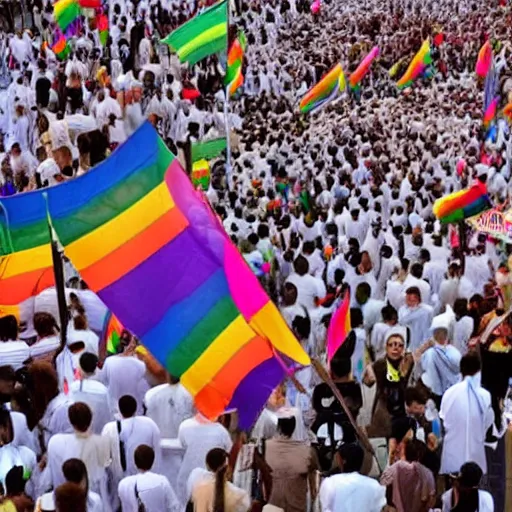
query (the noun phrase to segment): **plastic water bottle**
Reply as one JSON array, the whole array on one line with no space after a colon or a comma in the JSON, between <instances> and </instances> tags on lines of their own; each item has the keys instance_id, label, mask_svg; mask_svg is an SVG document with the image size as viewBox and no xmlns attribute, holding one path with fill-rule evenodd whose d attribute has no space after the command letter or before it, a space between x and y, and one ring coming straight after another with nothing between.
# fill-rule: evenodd
<instances>
[{"instance_id":1,"label":"plastic water bottle","mask_svg":"<svg viewBox=\"0 0 512 512\"><path fill-rule=\"evenodd\" d=\"M432 432L436 437L439 441L441 438L441 422L439 417L439 413L433 400L429 399L426 404L425 414L425 418L432 423Z\"/></svg>"}]
</instances>

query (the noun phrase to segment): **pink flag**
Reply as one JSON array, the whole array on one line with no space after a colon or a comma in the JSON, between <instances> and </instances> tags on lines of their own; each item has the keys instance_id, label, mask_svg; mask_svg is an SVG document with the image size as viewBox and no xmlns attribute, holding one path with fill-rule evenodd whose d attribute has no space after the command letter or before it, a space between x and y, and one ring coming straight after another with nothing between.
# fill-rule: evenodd
<instances>
[{"instance_id":1,"label":"pink flag","mask_svg":"<svg viewBox=\"0 0 512 512\"><path fill-rule=\"evenodd\" d=\"M336 352L346 339L351 330L350 311L350 294L347 289L343 301L338 309L334 313L330 322L327 334L327 358L329 364L330 362Z\"/></svg>"}]
</instances>

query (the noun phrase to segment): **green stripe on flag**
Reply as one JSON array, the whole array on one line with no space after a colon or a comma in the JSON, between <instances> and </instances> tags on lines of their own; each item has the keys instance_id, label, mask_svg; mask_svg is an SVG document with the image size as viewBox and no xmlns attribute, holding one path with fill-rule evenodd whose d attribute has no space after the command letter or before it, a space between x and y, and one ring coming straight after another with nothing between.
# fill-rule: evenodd
<instances>
[{"instance_id":1,"label":"green stripe on flag","mask_svg":"<svg viewBox=\"0 0 512 512\"><path fill-rule=\"evenodd\" d=\"M226 138L222 137L222 138L213 139L208 141L198 142L193 143L191 149L191 153L192 163L202 159L209 160L217 157L226 148L227 144Z\"/></svg>"},{"instance_id":2,"label":"green stripe on flag","mask_svg":"<svg viewBox=\"0 0 512 512\"><path fill-rule=\"evenodd\" d=\"M219 52L227 50L227 0L223 0L198 15L177 29L161 41L167 44L178 54L181 62L188 62L191 66L208 56Z\"/></svg>"}]
</instances>

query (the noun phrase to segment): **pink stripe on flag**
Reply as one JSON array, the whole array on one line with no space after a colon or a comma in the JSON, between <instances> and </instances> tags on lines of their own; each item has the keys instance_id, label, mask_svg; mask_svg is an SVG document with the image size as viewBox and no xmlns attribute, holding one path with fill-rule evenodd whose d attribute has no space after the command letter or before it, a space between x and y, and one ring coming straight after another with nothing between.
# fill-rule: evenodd
<instances>
[{"instance_id":1,"label":"pink stripe on flag","mask_svg":"<svg viewBox=\"0 0 512 512\"><path fill-rule=\"evenodd\" d=\"M350 314L350 294L347 289L344 299L340 306L333 315L330 322L327 335L327 359L329 364L330 362L338 349L339 349L346 339L351 329Z\"/></svg>"}]
</instances>

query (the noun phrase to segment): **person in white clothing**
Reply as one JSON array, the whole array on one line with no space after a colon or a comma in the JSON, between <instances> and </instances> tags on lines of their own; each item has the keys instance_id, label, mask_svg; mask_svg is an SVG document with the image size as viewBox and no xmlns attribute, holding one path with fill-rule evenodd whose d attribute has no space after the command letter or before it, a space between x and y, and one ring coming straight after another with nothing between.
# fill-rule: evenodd
<instances>
[{"instance_id":1,"label":"person in white clothing","mask_svg":"<svg viewBox=\"0 0 512 512\"><path fill-rule=\"evenodd\" d=\"M146 393L144 401L146 408L146 416L154 421L159 428L163 438L167 438L174 439L178 437L178 431L181 423L194 415L194 406L193 399L189 392L181 385L179 379L171 375L168 375L169 382L153 387Z\"/></svg>"},{"instance_id":2,"label":"person in white clothing","mask_svg":"<svg viewBox=\"0 0 512 512\"><path fill-rule=\"evenodd\" d=\"M87 469L83 461L77 458L71 458L64 462L62 469L63 474L66 481L79 485L87 494L86 502L87 512L105 512L107 509L101 499L100 495L93 491L89 490L89 485ZM56 510L54 492L48 492L39 497L36 503L36 511L52 512Z\"/></svg>"},{"instance_id":3,"label":"person in white clothing","mask_svg":"<svg viewBox=\"0 0 512 512\"><path fill-rule=\"evenodd\" d=\"M98 363L98 359L96 355L85 351L80 357L79 364L80 379L73 382L70 387L70 399L74 402L84 402L90 407L93 417L91 429L94 434L101 434L104 426L109 422L113 420L112 408L110 404L110 399L109 392L105 385L93 379Z\"/></svg>"},{"instance_id":4,"label":"person in white clothing","mask_svg":"<svg viewBox=\"0 0 512 512\"><path fill-rule=\"evenodd\" d=\"M316 278L309 274L309 264L307 260L304 256L300 255L294 260L294 268L295 272L289 276L286 282L294 284L296 286L298 295L297 302L309 310L313 310L316 306L315 300L325 297L326 293L325 285L322 280Z\"/></svg>"},{"instance_id":5,"label":"person in white clothing","mask_svg":"<svg viewBox=\"0 0 512 512\"><path fill-rule=\"evenodd\" d=\"M119 399L120 420L107 423L102 431L102 435L109 443L112 462L109 468L109 477L113 485L113 490L117 489L118 483L126 476L136 475L138 471L134 459L134 454L137 447L142 444L150 446L155 452L154 470L159 473L161 461L161 436L159 428L152 419L142 416L136 416L137 404L136 400L131 395L125 395ZM116 491L111 497L115 510L118 497Z\"/></svg>"},{"instance_id":6,"label":"person in white clothing","mask_svg":"<svg viewBox=\"0 0 512 512\"><path fill-rule=\"evenodd\" d=\"M24 342L18 340L18 323L16 319L13 315L8 315L0 318L0 365L7 365L11 366L16 370L20 369L25 361L29 359L30 353L28 345Z\"/></svg>"},{"instance_id":7,"label":"person in white clothing","mask_svg":"<svg viewBox=\"0 0 512 512\"><path fill-rule=\"evenodd\" d=\"M483 473L481 468L475 462L467 462L461 467L455 483L454 487L443 494L442 499L442 512L494 512L494 501L492 496L489 492L478 489Z\"/></svg>"},{"instance_id":8,"label":"person in white clothing","mask_svg":"<svg viewBox=\"0 0 512 512\"><path fill-rule=\"evenodd\" d=\"M37 340L34 344L30 346L30 357L33 359L44 359L51 362L56 352L61 347L61 341L57 332L55 319L51 314L43 312L39 312L34 315L33 321L34 327L37 334Z\"/></svg>"},{"instance_id":9,"label":"person in white clothing","mask_svg":"<svg viewBox=\"0 0 512 512\"><path fill-rule=\"evenodd\" d=\"M98 373L96 378L108 388L114 415L118 413L118 404L121 397L127 395L134 397L137 403L137 414L141 415L143 412L143 399L149 387L145 377L146 373L146 365L139 359L127 348L123 354L111 356L106 359L102 370Z\"/></svg>"},{"instance_id":10,"label":"person in white clothing","mask_svg":"<svg viewBox=\"0 0 512 512\"><path fill-rule=\"evenodd\" d=\"M323 512L340 512L349 511L380 512L386 504L386 489L375 480L359 473L363 463L364 453L362 448L356 444L342 444L336 455L341 473L329 477L323 480L320 489L320 501Z\"/></svg>"},{"instance_id":11,"label":"person in white clothing","mask_svg":"<svg viewBox=\"0 0 512 512\"><path fill-rule=\"evenodd\" d=\"M400 308L398 313L399 317L399 324L409 328L411 335L409 349L414 352L429 338L430 328L433 317L433 308L421 302L421 293L418 287L414 286L406 289L405 301L405 305Z\"/></svg>"},{"instance_id":12,"label":"person in white clothing","mask_svg":"<svg viewBox=\"0 0 512 512\"><path fill-rule=\"evenodd\" d=\"M74 430L72 434L55 434L48 443L48 465L46 469L49 473L48 480L54 488L66 482L63 472L62 466L69 458L80 458L86 466L91 490L99 493L105 501L108 497L106 491L107 487L106 468L111 462L108 441L102 437L89 433L92 420L92 413L90 409L85 403L80 402L69 406L69 418Z\"/></svg>"},{"instance_id":13,"label":"person in white clothing","mask_svg":"<svg viewBox=\"0 0 512 512\"><path fill-rule=\"evenodd\" d=\"M135 475L127 476L120 481L118 488L118 492L123 512L138 512L140 502L144 505L145 512L178 512L182 509L175 493L166 477L151 471L155 458L154 450L148 445L143 444L138 446L134 453L134 461L139 473Z\"/></svg>"},{"instance_id":14,"label":"person in white clothing","mask_svg":"<svg viewBox=\"0 0 512 512\"><path fill-rule=\"evenodd\" d=\"M444 394L441 402L440 415L444 425L445 433L442 450L440 474L447 474L456 473L465 462L474 461L480 466L483 472L487 473L487 464L484 444L487 432L494 422L495 416L491 404L491 394L480 385L481 372L481 365L478 355L469 352L461 359L460 368L463 380L449 388Z\"/></svg>"},{"instance_id":15,"label":"person in white clothing","mask_svg":"<svg viewBox=\"0 0 512 512\"><path fill-rule=\"evenodd\" d=\"M219 423L210 421L199 413L194 417L186 420L180 425L178 437L182 445L185 449L185 452L178 476L177 492L183 506L187 502L186 490L186 485L191 472L196 468L201 468L205 469L205 461L207 453L213 448L221 448L226 451L230 451L232 447L232 441L229 433L224 426Z\"/></svg>"},{"instance_id":16,"label":"person in white clothing","mask_svg":"<svg viewBox=\"0 0 512 512\"><path fill-rule=\"evenodd\" d=\"M214 448L207 453L206 460L206 466L208 470L197 468L193 470L189 477L187 484L187 493L191 502L193 503L195 512L209 512L212 510L221 510L221 508L227 512L246 512L250 509L251 501L247 492L226 481L226 477L228 468L228 453L224 450L220 448Z\"/></svg>"}]
</instances>

